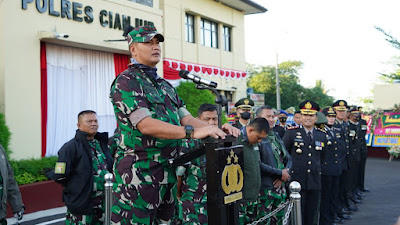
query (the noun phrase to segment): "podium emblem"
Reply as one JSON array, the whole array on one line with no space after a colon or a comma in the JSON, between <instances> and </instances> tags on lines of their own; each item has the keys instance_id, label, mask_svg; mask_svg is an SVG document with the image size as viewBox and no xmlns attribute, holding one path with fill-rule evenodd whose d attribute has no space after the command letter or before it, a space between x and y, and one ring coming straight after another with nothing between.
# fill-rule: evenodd
<instances>
[{"instance_id":1,"label":"podium emblem","mask_svg":"<svg viewBox=\"0 0 400 225\"><path fill-rule=\"evenodd\" d=\"M242 199L242 195L243 181L244 177L242 168L239 164L239 159L238 157L232 149L230 153L226 159L227 160L227 164L226 164L222 173L221 185L222 189L227 196L224 197L224 203L227 204Z\"/></svg>"}]
</instances>

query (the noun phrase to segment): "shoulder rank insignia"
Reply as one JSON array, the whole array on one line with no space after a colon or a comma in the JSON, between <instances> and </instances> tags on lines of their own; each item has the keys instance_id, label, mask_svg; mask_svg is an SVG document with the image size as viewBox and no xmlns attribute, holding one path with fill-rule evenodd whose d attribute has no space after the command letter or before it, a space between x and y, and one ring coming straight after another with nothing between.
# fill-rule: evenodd
<instances>
[{"instance_id":1,"label":"shoulder rank insignia","mask_svg":"<svg viewBox=\"0 0 400 225\"><path fill-rule=\"evenodd\" d=\"M327 133L326 130L319 128L316 129L324 133Z\"/></svg>"},{"instance_id":2,"label":"shoulder rank insignia","mask_svg":"<svg viewBox=\"0 0 400 225\"><path fill-rule=\"evenodd\" d=\"M299 126L291 126L286 128L288 129L286 130L290 130L299 128Z\"/></svg>"}]
</instances>

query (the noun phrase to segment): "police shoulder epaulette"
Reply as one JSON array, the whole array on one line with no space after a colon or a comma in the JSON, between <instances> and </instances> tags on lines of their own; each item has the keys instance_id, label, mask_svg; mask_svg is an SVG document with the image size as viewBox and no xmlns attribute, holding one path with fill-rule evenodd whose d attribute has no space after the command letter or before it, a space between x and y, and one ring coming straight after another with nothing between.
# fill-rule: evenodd
<instances>
[{"instance_id":1,"label":"police shoulder epaulette","mask_svg":"<svg viewBox=\"0 0 400 225\"><path fill-rule=\"evenodd\" d=\"M316 129L324 133L327 133L325 129L317 128Z\"/></svg>"},{"instance_id":2,"label":"police shoulder epaulette","mask_svg":"<svg viewBox=\"0 0 400 225\"><path fill-rule=\"evenodd\" d=\"M286 130L290 130L300 128L300 126L291 126L286 128L288 129Z\"/></svg>"}]
</instances>

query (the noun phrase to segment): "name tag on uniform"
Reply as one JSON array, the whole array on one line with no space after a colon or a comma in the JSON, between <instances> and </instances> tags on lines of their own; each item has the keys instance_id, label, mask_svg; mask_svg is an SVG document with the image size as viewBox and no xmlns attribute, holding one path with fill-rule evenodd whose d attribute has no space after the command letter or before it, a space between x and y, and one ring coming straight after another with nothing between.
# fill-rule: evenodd
<instances>
[{"instance_id":1,"label":"name tag on uniform","mask_svg":"<svg viewBox=\"0 0 400 225\"><path fill-rule=\"evenodd\" d=\"M355 130L350 130L349 136L355 136L356 133Z\"/></svg>"},{"instance_id":2,"label":"name tag on uniform","mask_svg":"<svg viewBox=\"0 0 400 225\"><path fill-rule=\"evenodd\" d=\"M256 151L259 151L259 147L257 146L256 145L253 149Z\"/></svg>"},{"instance_id":3,"label":"name tag on uniform","mask_svg":"<svg viewBox=\"0 0 400 225\"><path fill-rule=\"evenodd\" d=\"M367 130L367 125L362 125L361 128L363 130Z\"/></svg>"}]
</instances>

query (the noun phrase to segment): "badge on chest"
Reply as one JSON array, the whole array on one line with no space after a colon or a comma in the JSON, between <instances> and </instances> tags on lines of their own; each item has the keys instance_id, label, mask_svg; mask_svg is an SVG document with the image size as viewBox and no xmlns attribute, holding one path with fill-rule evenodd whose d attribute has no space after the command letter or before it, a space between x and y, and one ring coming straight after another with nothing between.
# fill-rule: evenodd
<instances>
[{"instance_id":1,"label":"badge on chest","mask_svg":"<svg viewBox=\"0 0 400 225\"><path fill-rule=\"evenodd\" d=\"M315 142L315 150L320 151L322 150L324 146L324 142L316 141Z\"/></svg>"}]
</instances>

